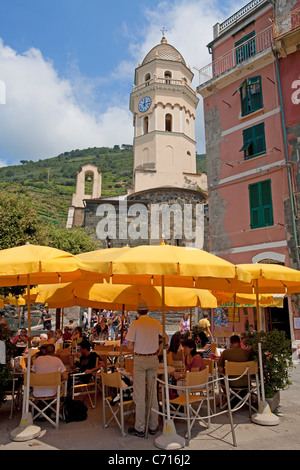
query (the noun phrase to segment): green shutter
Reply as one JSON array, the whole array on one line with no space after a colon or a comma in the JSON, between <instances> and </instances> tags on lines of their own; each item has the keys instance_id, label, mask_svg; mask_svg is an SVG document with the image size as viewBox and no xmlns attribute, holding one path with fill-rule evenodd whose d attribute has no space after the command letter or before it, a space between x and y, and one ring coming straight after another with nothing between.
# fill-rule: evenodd
<instances>
[{"instance_id":1,"label":"green shutter","mask_svg":"<svg viewBox=\"0 0 300 470\"><path fill-rule=\"evenodd\" d=\"M254 155L258 155L262 154L266 152L265 133L264 126L264 122L253 127L254 133Z\"/></svg>"},{"instance_id":2,"label":"green shutter","mask_svg":"<svg viewBox=\"0 0 300 470\"><path fill-rule=\"evenodd\" d=\"M263 182L261 182L261 193L262 215L262 220L263 226L266 226L273 225L273 216L272 205L271 184L271 180L267 180Z\"/></svg>"},{"instance_id":3,"label":"green shutter","mask_svg":"<svg viewBox=\"0 0 300 470\"><path fill-rule=\"evenodd\" d=\"M267 180L262 182L256 183L249 185L250 214L250 220L252 229L264 227L268 226L273 225L273 212L272 205L271 184L271 180Z\"/></svg>"},{"instance_id":4,"label":"green shutter","mask_svg":"<svg viewBox=\"0 0 300 470\"><path fill-rule=\"evenodd\" d=\"M249 94L250 108L250 112L253 112L263 107L262 97L261 78L260 76L256 76L258 77L253 77L248 79L248 88Z\"/></svg>"},{"instance_id":5,"label":"green shutter","mask_svg":"<svg viewBox=\"0 0 300 470\"><path fill-rule=\"evenodd\" d=\"M251 226L252 229L260 227L259 207L260 205L259 189L259 185L260 184L256 183L249 186L250 210Z\"/></svg>"},{"instance_id":6,"label":"green shutter","mask_svg":"<svg viewBox=\"0 0 300 470\"><path fill-rule=\"evenodd\" d=\"M264 122L259 124L243 130L243 145L239 151L244 151L244 159L246 160L266 153L265 130Z\"/></svg>"},{"instance_id":7,"label":"green shutter","mask_svg":"<svg viewBox=\"0 0 300 470\"><path fill-rule=\"evenodd\" d=\"M243 116L247 114L248 114L248 93L247 80L245 80L241 86L240 88L241 104L241 115Z\"/></svg>"}]
</instances>

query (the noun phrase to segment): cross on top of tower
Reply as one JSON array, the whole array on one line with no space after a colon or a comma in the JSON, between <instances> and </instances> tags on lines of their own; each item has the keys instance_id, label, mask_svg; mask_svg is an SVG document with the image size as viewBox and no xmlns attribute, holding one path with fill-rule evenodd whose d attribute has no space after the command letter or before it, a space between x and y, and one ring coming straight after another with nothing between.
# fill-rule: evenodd
<instances>
[{"instance_id":1,"label":"cross on top of tower","mask_svg":"<svg viewBox=\"0 0 300 470\"><path fill-rule=\"evenodd\" d=\"M163 38L165 37L165 33L167 30L163 27L161 30Z\"/></svg>"}]
</instances>

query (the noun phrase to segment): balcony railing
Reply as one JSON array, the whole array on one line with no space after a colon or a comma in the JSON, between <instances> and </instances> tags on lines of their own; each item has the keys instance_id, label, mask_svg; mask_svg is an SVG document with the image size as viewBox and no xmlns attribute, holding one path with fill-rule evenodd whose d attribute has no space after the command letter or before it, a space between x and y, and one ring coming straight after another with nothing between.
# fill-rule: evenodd
<instances>
[{"instance_id":1,"label":"balcony railing","mask_svg":"<svg viewBox=\"0 0 300 470\"><path fill-rule=\"evenodd\" d=\"M151 86L149 85L158 84L163 84L170 85L183 86L185 87L194 94L196 95L196 91L191 88L187 83L185 79L177 80L179 79L165 78L161 78L155 77L153 78L148 80L137 86L133 85L133 91L137 91L144 88Z\"/></svg>"},{"instance_id":2,"label":"balcony railing","mask_svg":"<svg viewBox=\"0 0 300 470\"><path fill-rule=\"evenodd\" d=\"M273 27L271 26L252 37L247 41L246 41L201 69L195 67L199 74L199 85L201 85L212 79L217 77L226 72L232 69L246 60L255 56L266 49L271 46L273 38Z\"/></svg>"},{"instance_id":3,"label":"balcony railing","mask_svg":"<svg viewBox=\"0 0 300 470\"><path fill-rule=\"evenodd\" d=\"M250 2L223 22L223 23L219 24L218 33L218 35L222 33L228 29L230 27L241 21L246 16L250 13L260 5L266 1L264 0L253 0Z\"/></svg>"}]
</instances>

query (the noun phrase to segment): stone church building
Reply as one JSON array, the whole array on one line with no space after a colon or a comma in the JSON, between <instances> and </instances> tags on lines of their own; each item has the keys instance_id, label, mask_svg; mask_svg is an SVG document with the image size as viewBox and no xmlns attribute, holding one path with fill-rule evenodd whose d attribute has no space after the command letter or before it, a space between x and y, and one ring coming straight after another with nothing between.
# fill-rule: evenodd
<instances>
[{"instance_id":1,"label":"stone church building","mask_svg":"<svg viewBox=\"0 0 300 470\"><path fill-rule=\"evenodd\" d=\"M73 196L68 215L67 228L74 226L85 226L95 231L101 247L119 247L127 245L159 244L163 238L166 243L208 249L207 194L207 175L196 172L195 114L199 99L191 85L193 74L180 53L163 37L160 43L151 49L135 71L135 79L130 98L130 110L133 116L134 135L133 148L134 152L133 189L121 196L101 197L101 170L93 165L85 165L77 176L76 192ZM84 194L87 174L93 180L93 190L91 195Z\"/></svg>"}]
</instances>

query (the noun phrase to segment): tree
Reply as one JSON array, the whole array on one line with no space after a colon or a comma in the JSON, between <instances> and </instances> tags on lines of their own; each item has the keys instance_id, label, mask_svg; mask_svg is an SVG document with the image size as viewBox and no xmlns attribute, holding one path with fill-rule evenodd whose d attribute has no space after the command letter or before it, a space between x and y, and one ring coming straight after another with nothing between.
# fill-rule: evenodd
<instances>
[{"instance_id":1,"label":"tree","mask_svg":"<svg viewBox=\"0 0 300 470\"><path fill-rule=\"evenodd\" d=\"M6 249L11 247L24 245L28 242L43 245L46 240L46 230L38 218L34 200L30 197L20 194L16 194L1 190L0 193L0 249Z\"/></svg>"},{"instance_id":2,"label":"tree","mask_svg":"<svg viewBox=\"0 0 300 470\"><path fill-rule=\"evenodd\" d=\"M75 255L85 252L97 250L98 246L96 242L92 240L88 232L84 228L80 227L76 227L69 229L65 229L61 227L49 226L48 229L48 236L49 238L48 245Z\"/></svg>"}]
</instances>

